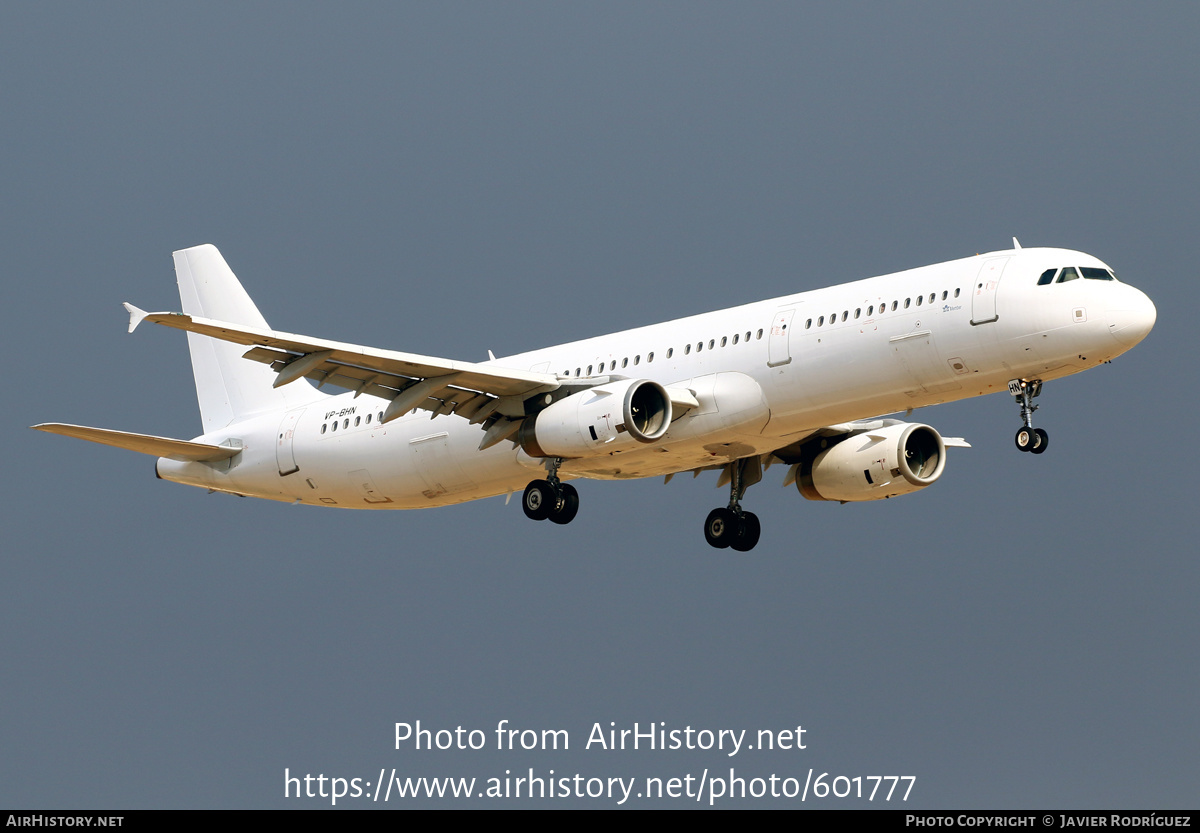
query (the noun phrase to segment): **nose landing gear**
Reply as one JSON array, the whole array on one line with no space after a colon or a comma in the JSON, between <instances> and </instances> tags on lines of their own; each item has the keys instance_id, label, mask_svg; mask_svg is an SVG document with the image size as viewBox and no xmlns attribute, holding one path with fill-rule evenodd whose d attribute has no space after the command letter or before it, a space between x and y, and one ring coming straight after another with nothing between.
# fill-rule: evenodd
<instances>
[{"instance_id":1,"label":"nose landing gear","mask_svg":"<svg viewBox=\"0 0 1200 833\"><path fill-rule=\"evenodd\" d=\"M1018 450L1041 454L1048 448L1048 435L1045 430L1032 428L1032 414L1039 408L1032 401L1035 397L1039 396L1042 388L1042 380L1031 380L1015 379L1008 382L1009 393L1016 399L1020 408L1023 427L1018 430L1015 436L1015 444Z\"/></svg>"},{"instance_id":2,"label":"nose landing gear","mask_svg":"<svg viewBox=\"0 0 1200 833\"><path fill-rule=\"evenodd\" d=\"M707 543L716 548L729 548L739 552L749 552L758 542L762 528L756 514L742 510L740 500L749 486L761 479L761 469L758 464L758 458L748 458L730 463L730 505L712 510L706 518L704 532Z\"/></svg>"},{"instance_id":3,"label":"nose landing gear","mask_svg":"<svg viewBox=\"0 0 1200 833\"><path fill-rule=\"evenodd\" d=\"M557 524L564 525L570 523L576 516L579 506L579 498L577 490L569 484L560 483L557 473L562 458L554 458L546 461L548 476L546 480L534 480L527 485L522 498L522 508L528 518L538 521L548 519Z\"/></svg>"}]
</instances>

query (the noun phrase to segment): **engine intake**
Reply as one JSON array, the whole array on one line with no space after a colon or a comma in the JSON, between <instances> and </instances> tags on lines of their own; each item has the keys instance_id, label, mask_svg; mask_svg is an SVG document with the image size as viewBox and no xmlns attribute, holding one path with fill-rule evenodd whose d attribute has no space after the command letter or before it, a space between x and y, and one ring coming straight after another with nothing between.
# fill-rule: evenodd
<instances>
[{"instance_id":1,"label":"engine intake","mask_svg":"<svg viewBox=\"0 0 1200 833\"><path fill-rule=\"evenodd\" d=\"M811 457L805 454L796 477L800 494L811 500L861 501L881 499L917 491L930 485L940 477L945 465L946 447L940 434L928 425L901 423L853 435L822 451L814 445Z\"/></svg>"},{"instance_id":2,"label":"engine intake","mask_svg":"<svg viewBox=\"0 0 1200 833\"><path fill-rule=\"evenodd\" d=\"M613 452L658 440L668 431L673 415L670 397L660 384L646 380L623 380L605 384L565 397L524 420L518 433L518 442L527 454L536 457L578 458Z\"/></svg>"}]
</instances>

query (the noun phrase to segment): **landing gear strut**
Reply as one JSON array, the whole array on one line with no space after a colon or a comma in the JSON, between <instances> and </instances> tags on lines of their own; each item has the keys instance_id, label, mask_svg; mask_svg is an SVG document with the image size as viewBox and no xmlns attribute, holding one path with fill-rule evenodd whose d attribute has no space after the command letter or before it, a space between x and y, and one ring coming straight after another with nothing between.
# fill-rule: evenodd
<instances>
[{"instance_id":1,"label":"landing gear strut","mask_svg":"<svg viewBox=\"0 0 1200 833\"><path fill-rule=\"evenodd\" d=\"M739 503L746 489L761 479L761 470L757 457L734 461L729 465L730 481L730 500L728 506L712 510L706 518L704 532L707 543L716 548L730 548L739 552L748 552L758 543L761 529L758 517L754 513L743 511Z\"/></svg>"},{"instance_id":2,"label":"landing gear strut","mask_svg":"<svg viewBox=\"0 0 1200 833\"><path fill-rule=\"evenodd\" d=\"M528 518L539 521L546 519L561 525L570 523L576 516L579 506L579 497L576 489L569 484L562 484L558 477L558 469L562 462L562 458L550 458L545 461L548 477L544 480L534 480L527 485L522 498L522 508Z\"/></svg>"},{"instance_id":3,"label":"landing gear strut","mask_svg":"<svg viewBox=\"0 0 1200 833\"><path fill-rule=\"evenodd\" d=\"M1042 380L1033 380L1013 379L1008 384L1010 393L1017 401L1020 408L1023 427L1018 430L1015 436L1015 443L1018 450L1041 454L1048 448L1048 435L1045 430L1032 428L1032 414L1040 407L1031 401L1040 394L1042 387Z\"/></svg>"}]
</instances>

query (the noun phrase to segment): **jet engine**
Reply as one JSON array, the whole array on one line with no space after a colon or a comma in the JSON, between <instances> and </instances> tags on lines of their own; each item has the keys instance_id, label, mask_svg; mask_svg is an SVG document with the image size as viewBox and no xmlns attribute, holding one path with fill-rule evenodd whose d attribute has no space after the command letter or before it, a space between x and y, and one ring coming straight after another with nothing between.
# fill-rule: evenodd
<instances>
[{"instance_id":1,"label":"jet engine","mask_svg":"<svg viewBox=\"0 0 1200 833\"><path fill-rule=\"evenodd\" d=\"M670 397L661 384L646 380L623 380L604 384L570 395L525 418L516 436L521 448L532 457L579 458L621 450L657 440L667 432L673 415Z\"/></svg>"},{"instance_id":2,"label":"jet engine","mask_svg":"<svg viewBox=\"0 0 1200 833\"><path fill-rule=\"evenodd\" d=\"M886 498L918 491L937 480L945 467L946 447L940 434L931 427L920 424L900 423L851 435L822 450L820 441L809 443L798 470L796 480L800 493L809 500L864 501Z\"/></svg>"}]
</instances>

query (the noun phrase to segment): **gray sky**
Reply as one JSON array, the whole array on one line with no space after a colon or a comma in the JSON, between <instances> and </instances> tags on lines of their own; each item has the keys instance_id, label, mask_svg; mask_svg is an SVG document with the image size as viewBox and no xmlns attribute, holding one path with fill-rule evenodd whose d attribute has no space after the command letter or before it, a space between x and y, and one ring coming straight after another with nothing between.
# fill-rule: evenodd
<instances>
[{"instance_id":1,"label":"gray sky","mask_svg":"<svg viewBox=\"0 0 1200 833\"><path fill-rule=\"evenodd\" d=\"M0 6L0 217L8 294L2 335L7 360L0 616L0 805L51 808L326 806L327 801L283 800L283 771L376 779L382 767L412 776L535 774L678 777L735 766L739 775L916 775L908 808L1175 808L1196 805L1198 719L1195 397L1194 347L1182 327L1196 307L1200 9L1194 4L359 4L7 4ZM1019 413L1007 395L936 407L915 416L975 446L954 452L938 485L903 499L847 506L804 502L775 469L746 498L765 530L750 556L707 548L700 524L727 496L713 476L579 485L583 508L570 528L531 523L501 498L422 512L330 512L222 496L154 480L150 458L26 430L33 422L64 421L188 438L200 430L184 337L161 327L126 335L122 300L150 309L177 308L170 251L208 241L218 245L273 327L469 361L1009 246L1010 237L1093 252L1156 301L1159 322L1146 342L1109 366L1047 385L1038 415L1054 445L1036 459L1011 447ZM582 749L593 723L750 730L805 726L807 750L791 752L606 752ZM569 752L394 751L394 722L441 728L564 728ZM534 802L535 806L609 806L611 800Z\"/></svg>"}]
</instances>

